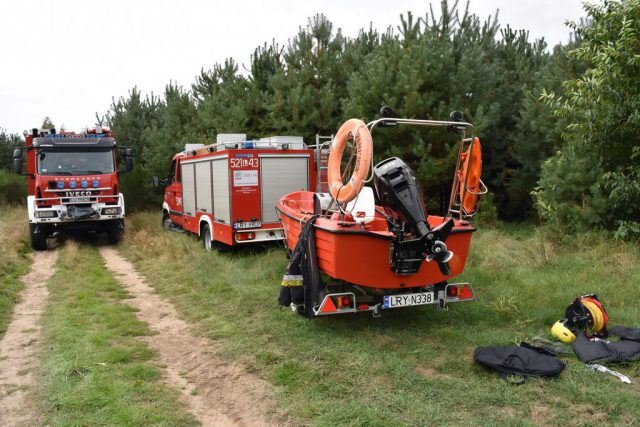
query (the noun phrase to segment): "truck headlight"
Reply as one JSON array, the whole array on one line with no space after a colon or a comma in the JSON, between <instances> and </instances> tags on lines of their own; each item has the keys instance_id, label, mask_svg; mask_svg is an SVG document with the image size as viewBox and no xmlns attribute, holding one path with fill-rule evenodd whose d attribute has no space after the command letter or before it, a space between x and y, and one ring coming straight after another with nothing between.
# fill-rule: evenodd
<instances>
[{"instance_id":1,"label":"truck headlight","mask_svg":"<svg viewBox=\"0 0 640 427\"><path fill-rule=\"evenodd\" d=\"M51 210L45 210L43 211L35 211L35 217L40 218L53 218L57 216L57 214L55 211Z\"/></svg>"},{"instance_id":2,"label":"truck headlight","mask_svg":"<svg viewBox=\"0 0 640 427\"><path fill-rule=\"evenodd\" d=\"M108 207L110 208L106 208L102 209L102 214L105 215L120 215L121 213L121 208L119 207Z\"/></svg>"}]
</instances>

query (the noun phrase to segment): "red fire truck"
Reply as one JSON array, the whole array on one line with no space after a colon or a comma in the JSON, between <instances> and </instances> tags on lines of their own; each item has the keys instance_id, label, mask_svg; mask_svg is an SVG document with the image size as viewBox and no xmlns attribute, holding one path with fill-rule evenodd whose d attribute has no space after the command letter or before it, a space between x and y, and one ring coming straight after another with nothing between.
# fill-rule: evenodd
<instances>
[{"instance_id":1,"label":"red fire truck","mask_svg":"<svg viewBox=\"0 0 640 427\"><path fill-rule=\"evenodd\" d=\"M32 247L36 250L46 250L48 238L56 232L68 229L85 231L106 232L110 243L117 243L123 233L125 209L123 195L119 192L118 177L119 172L116 167L116 155L117 147L114 135L108 128L96 127L79 134L68 132L56 133L55 129L25 131L25 147L15 149L13 155L15 173L22 174L24 155L26 151L26 171L28 194L27 201L30 237ZM132 150L124 147L125 171L130 172L133 166Z\"/></svg>"},{"instance_id":2,"label":"red fire truck","mask_svg":"<svg viewBox=\"0 0 640 427\"><path fill-rule=\"evenodd\" d=\"M201 236L206 249L226 249L234 246L280 240L284 239L282 225L274 207L282 195L303 189L316 190L316 174L314 150L306 148L302 137L292 136L276 136L249 141L244 134L219 134L213 145L190 144L173 157L166 180L154 177L154 187L164 186L163 227L189 231Z\"/></svg>"}]
</instances>

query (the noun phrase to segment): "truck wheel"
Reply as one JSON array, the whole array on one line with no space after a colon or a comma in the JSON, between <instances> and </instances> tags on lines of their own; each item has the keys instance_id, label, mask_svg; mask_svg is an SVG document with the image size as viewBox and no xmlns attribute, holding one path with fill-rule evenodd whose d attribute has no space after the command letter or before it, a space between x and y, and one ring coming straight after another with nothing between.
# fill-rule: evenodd
<instances>
[{"instance_id":1,"label":"truck wheel","mask_svg":"<svg viewBox=\"0 0 640 427\"><path fill-rule=\"evenodd\" d=\"M121 240L123 234L123 230L112 229L107 232L108 243L113 245L118 244Z\"/></svg>"},{"instance_id":2,"label":"truck wheel","mask_svg":"<svg viewBox=\"0 0 640 427\"><path fill-rule=\"evenodd\" d=\"M170 215L165 211L163 211L162 223L162 227L166 230L169 230L171 227L172 221L171 223Z\"/></svg>"},{"instance_id":3,"label":"truck wheel","mask_svg":"<svg viewBox=\"0 0 640 427\"><path fill-rule=\"evenodd\" d=\"M29 224L29 230L31 246L34 250L42 251L47 249L47 235L44 227L39 227L35 224Z\"/></svg>"},{"instance_id":4,"label":"truck wheel","mask_svg":"<svg viewBox=\"0 0 640 427\"><path fill-rule=\"evenodd\" d=\"M107 231L107 236L109 244L117 244L121 241L124 231L124 223L116 220Z\"/></svg>"},{"instance_id":5,"label":"truck wheel","mask_svg":"<svg viewBox=\"0 0 640 427\"><path fill-rule=\"evenodd\" d=\"M207 251L211 251L213 248L212 237L210 228L208 224L205 224L203 228L202 237L203 235L203 243L204 247Z\"/></svg>"}]
</instances>

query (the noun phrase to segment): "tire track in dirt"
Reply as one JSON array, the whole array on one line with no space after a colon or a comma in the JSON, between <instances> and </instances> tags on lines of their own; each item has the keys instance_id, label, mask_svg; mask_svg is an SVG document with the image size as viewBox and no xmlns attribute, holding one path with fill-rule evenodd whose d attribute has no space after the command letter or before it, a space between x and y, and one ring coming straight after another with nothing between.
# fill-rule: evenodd
<instances>
[{"instance_id":1,"label":"tire track in dirt","mask_svg":"<svg viewBox=\"0 0 640 427\"><path fill-rule=\"evenodd\" d=\"M33 263L30 272L20 279L26 285L21 294L21 300L15 307L11 322L0 344L0 426L15 426L20 425L31 426L37 424L39 418L33 402L29 400L29 394L36 382L33 373L37 366L41 337L41 329L40 320L47 303L48 295L47 283L55 270L56 250L32 253Z\"/></svg>"},{"instance_id":2,"label":"tire track in dirt","mask_svg":"<svg viewBox=\"0 0 640 427\"><path fill-rule=\"evenodd\" d=\"M166 366L166 379L169 384L180 391L182 400L187 404L190 411L204 426L266 426L274 424L267 420L274 412L268 383L246 372L245 366L238 363L227 363L215 356L211 342L204 338L194 337L189 331L187 323L181 319L172 304L160 297L135 270L132 265L118 254L113 248L101 247L100 251L109 269L134 297L126 302L137 309L138 318L149 325L158 334L150 337L142 337L143 341L159 353L161 363Z\"/></svg>"}]
</instances>

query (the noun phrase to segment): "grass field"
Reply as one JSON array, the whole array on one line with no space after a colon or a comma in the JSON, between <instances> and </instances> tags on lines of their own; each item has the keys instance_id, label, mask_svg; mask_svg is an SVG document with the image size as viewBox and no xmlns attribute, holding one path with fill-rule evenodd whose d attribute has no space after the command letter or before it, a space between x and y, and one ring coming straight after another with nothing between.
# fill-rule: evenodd
<instances>
[{"instance_id":1,"label":"grass field","mask_svg":"<svg viewBox=\"0 0 640 427\"><path fill-rule=\"evenodd\" d=\"M14 306L18 300L18 295L23 286L19 279L28 269L30 262L28 254L30 250L28 241L27 226L27 217L24 207L13 207L5 205L0 205L0 339L4 334Z\"/></svg>"},{"instance_id":2,"label":"grass field","mask_svg":"<svg viewBox=\"0 0 640 427\"><path fill-rule=\"evenodd\" d=\"M473 365L472 354L477 346L517 343L537 335L548 336L549 327L563 315L565 307L578 295L594 292L604 301L612 324L640 326L640 252L637 246L586 236L566 241L548 236L544 246L548 261L543 261L539 236L533 228L484 229L476 233L465 273L460 277L474 284L480 302L454 305L444 312L431 307L419 307L387 312L379 319L364 314L306 320L276 306L278 287L286 262L283 250L275 248L265 252L242 251L234 254L207 253L192 236L162 231L158 212L130 215L122 251L148 279L158 292L172 301L197 333L222 343L221 357L245 360L254 372L277 386L279 406L300 422L318 425L506 425L549 424L553 425L634 424L640 411L640 365L634 364L618 368L636 381L626 386L611 376L591 372L572 355L564 358L569 366L557 380L532 380L520 387L509 386L496 375Z\"/></svg>"},{"instance_id":3,"label":"grass field","mask_svg":"<svg viewBox=\"0 0 640 427\"><path fill-rule=\"evenodd\" d=\"M49 304L43 319L45 343L40 370L40 406L46 425L66 426L97 425L154 425L181 426L196 425L195 421L177 400L177 393L164 385L160 370L153 361L154 353L136 337L150 335L147 326L136 319L133 309L122 303L129 296L106 269L96 249L88 245L67 241L58 255L58 270L49 283Z\"/></svg>"},{"instance_id":4,"label":"grass field","mask_svg":"<svg viewBox=\"0 0 640 427\"><path fill-rule=\"evenodd\" d=\"M594 425L599 424L634 425L640 412L640 363L616 367L635 382L626 386L610 375L592 373L572 355L563 358L569 365L557 380L532 380L517 388L473 364L472 353L477 346L517 343L547 333L551 324L562 317L565 307L579 294L596 292L604 302L612 324L640 326L640 249L635 245L589 236L571 239L546 236L544 261L538 231L521 226L479 230L475 235L468 267L461 279L473 282L480 302L454 305L444 312L429 306L385 312L381 319L365 314L307 320L277 306L278 287L286 262L283 249L229 253L207 253L193 236L162 231L157 213L142 213L129 216L121 253L131 260L157 291L172 302L197 334L216 340L219 357L242 361L250 371L275 385L278 412L296 424L328 425ZM177 392L164 386L154 353L136 337L151 334L125 303L128 294L108 272L92 243L69 240L59 249L58 270L49 283L49 305L43 319L44 346L39 371L38 405L48 425L191 425L196 423L177 399ZM28 245L23 209L5 209L0 213L2 285L0 296L0 325L5 325L22 284L16 279L29 268Z\"/></svg>"}]
</instances>

